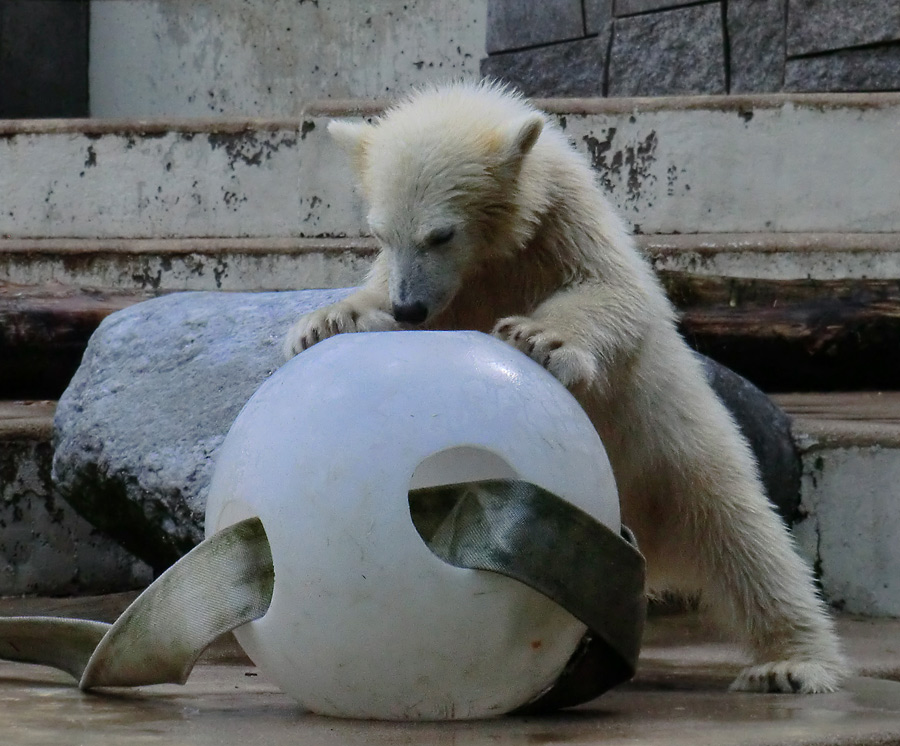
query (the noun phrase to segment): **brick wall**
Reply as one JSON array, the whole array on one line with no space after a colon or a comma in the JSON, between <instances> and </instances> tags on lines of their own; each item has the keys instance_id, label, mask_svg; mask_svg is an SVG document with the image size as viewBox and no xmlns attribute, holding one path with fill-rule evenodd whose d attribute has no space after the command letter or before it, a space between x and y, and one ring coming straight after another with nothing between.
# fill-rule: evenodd
<instances>
[{"instance_id":1,"label":"brick wall","mask_svg":"<svg viewBox=\"0 0 900 746\"><path fill-rule=\"evenodd\" d=\"M646 96L794 91L800 92L900 90L900 0L643 0L488 0L487 57L482 62L481 73L511 82L532 96Z\"/></svg>"}]
</instances>

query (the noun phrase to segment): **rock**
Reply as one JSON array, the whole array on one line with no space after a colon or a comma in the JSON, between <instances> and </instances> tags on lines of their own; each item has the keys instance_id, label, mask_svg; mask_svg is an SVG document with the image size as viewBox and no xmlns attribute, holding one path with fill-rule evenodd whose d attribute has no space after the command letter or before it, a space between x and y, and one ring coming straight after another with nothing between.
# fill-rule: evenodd
<instances>
[{"instance_id":1,"label":"rock","mask_svg":"<svg viewBox=\"0 0 900 746\"><path fill-rule=\"evenodd\" d=\"M730 75L730 93L772 92L781 90L783 84L785 60L784 53L786 0L729 0L727 8L727 28L729 37Z\"/></svg>"},{"instance_id":2,"label":"rock","mask_svg":"<svg viewBox=\"0 0 900 746\"><path fill-rule=\"evenodd\" d=\"M490 53L529 47L582 37L584 32L581 0L544 0L540 3L522 2L518 0L491 0L487 9L486 51Z\"/></svg>"},{"instance_id":3,"label":"rock","mask_svg":"<svg viewBox=\"0 0 900 746\"><path fill-rule=\"evenodd\" d=\"M900 4L895 0L810 0L789 0L787 24L787 56L792 57L872 44L880 42L900 40Z\"/></svg>"},{"instance_id":4,"label":"rock","mask_svg":"<svg viewBox=\"0 0 900 746\"><path fill-rule=\"evenodd\" d=\"M742 376L711 359L697 353L703 363L708 381L733 416L752 449L760 467L760 475L770 500L788 525L793 524L799 517L801 478L801 461L791 434L791 418L763 392Z\"/></svg>"},{"instance_id":5,"label":"rock","mask_svg":"<svg viewBox=\"0 0 900 746\"><path fill-rule=\"evenodd\" d=\"M481 61L481 75L498 79L512 84L526 95L533 97L583 97L602 96L604 82L609 29L608 25L600 36L521 51L493 55Z\"/></svg>"},{"instance_id":6,"label":"rock","mask_svg":"<svg viewBox=\"0 0 900 746\"><path fill-rule=\"evenodd\" d=\"M215 453L237 413L265 378L282 364L280 341L296 315L343 297L348 290L253 294L204 292L168 295L132 306L109 316L93 335L77 372L59 402L55 418L56 446L52 473L61 494L91 522L159 572L201 540L206 495Z\"/></svg>"},{"instance_id":7,"label":"rock","mask_svg":"<svg viewBox=\"0 0 900 746\"><path fill-rule=\"evenodd\" d=\"M726 90L723 26L720 5L716 3L686 7L616 19L609 66L609 96L652 96L694 94L725 94Z\"/></svg>"},{"instance_id":8,"label":"rock","mask_svg":"<svg viewBox=\"0 0 900 746\"><path fill-rule=\"evenodd\" d=\"M179 293L134 305L107 318L92 337L81 366L60 401L55 418L56 442L53 470L58 490L84 517L160 572L202 539L206 496L216 453L235 416L261 383L282 363L280 342L297 314L342 298L349 290L268 293ZM790 439L789 420L764 394L733 372L707 360L707 375L743 428L763 464L764 479L783 515L793 515L799 494L799 464Z\"/></svg>"}]
</instances>

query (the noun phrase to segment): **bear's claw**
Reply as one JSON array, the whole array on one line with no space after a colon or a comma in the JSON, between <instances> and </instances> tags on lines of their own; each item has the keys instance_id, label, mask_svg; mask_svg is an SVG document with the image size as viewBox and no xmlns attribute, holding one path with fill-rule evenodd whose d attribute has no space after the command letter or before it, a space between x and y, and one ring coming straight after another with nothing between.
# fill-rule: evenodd
<instances>
[{"instance_id":1,"label":"bear's claw","mask_svg":"<svg viewBox=\"0 0 900 746\"><path fill-rule=\"evenodd\" d=\"M805 694L831 692L836 691L839 687L842 676L841 672L823 663L805 660L788 660L751 666L744 669L730 686L730 691L774 693L801 693Z\"/></svg>"},{"instance_id":2,"label":"bear's claw","mask_svg":"<svg viewBox=\"0 0 900 746\"><path fill-rule=\"evenodd\" d=\"M524 316L516 316L502 319L495 325L492 334L515 347L543 366L567 387L590 385L595 381L598 372L595 358L590 352L567 340L559 333L546 327L540 322Z\"/></svg>"},{"instance_id":3,"label":"bear's claw","mask_svg":"<svg viewBox=\"0 0 900 746\"><path fill-rule=\"evenodd\" d=\"M379 309L361 310L346 303L341 302L313 311L303 316L291 327L284 341L283 349L284 357L288 359L321 341L336 334L357 332L398 330L399 326L391 315Z\"/></svg>"}]
</instances>

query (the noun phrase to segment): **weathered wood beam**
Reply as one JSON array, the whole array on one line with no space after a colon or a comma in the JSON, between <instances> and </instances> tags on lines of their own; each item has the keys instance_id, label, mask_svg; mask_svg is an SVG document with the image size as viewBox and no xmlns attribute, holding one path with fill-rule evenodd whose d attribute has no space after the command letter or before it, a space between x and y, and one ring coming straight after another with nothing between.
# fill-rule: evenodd
<instances>
[{"instance_id":1,"label":"weathered wood beam","mask_svg":"<svg viewBox=\"0 0 900 746\"><path fill-rule=\"evenodd\" d=\"M116 293L59 287L28 288L0 283L0 399L32 399L57 398L66 387L79 364L90 336L105 317L115 311L153 296L146 292Z\"/></svg>"},{"instance_id":2,"label":"weathered wood beam","mask_svg":"<svg viewBox=\"0 0 900 746\"><path fill-rule=\"evenodd\" d=\"M900 387L900 280L760 280L693 276L681 273L660 273L664 283L681 313L681 329L687 340L696 349L741 373L767 391L894 389Z\"/></svg>"},{"instance_id":3,"label":"weathered wood beam","mask_svg":"<svg viewBox=\"0 0 900 746\"><path fill-rule=\"evenodd\" d=\"M660 277L681 314L681 329L690 345L740 373L768 391L900 389L900 280L768 280L699 276L684 272L660 271ZM154 296L146 292L108 292L60 287L27 288L0 284L0 398L58 398L78 365L90 335L108 313Z\"/></svg>"}]
</instances>

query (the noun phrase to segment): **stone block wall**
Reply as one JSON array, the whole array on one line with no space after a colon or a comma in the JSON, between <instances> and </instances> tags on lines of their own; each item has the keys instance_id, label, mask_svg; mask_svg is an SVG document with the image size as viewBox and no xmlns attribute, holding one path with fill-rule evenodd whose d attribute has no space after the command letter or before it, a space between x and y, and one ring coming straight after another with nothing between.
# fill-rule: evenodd
<instances>
[{"instance_id":1,"label":"stone block wall","mask_svg":"<svg viewBox=\"0 0 900 746\"><path fill-rule=\"evenodd\" d=\"M481 73L511 82L530 96L648 96L780 92L877 91L900 90L900 2L894 0L586 0L488 0L486 59L482 60Z\"/></svg>"}]
</instances>

